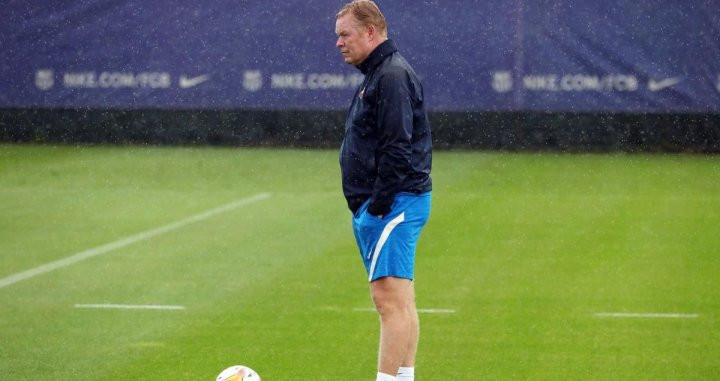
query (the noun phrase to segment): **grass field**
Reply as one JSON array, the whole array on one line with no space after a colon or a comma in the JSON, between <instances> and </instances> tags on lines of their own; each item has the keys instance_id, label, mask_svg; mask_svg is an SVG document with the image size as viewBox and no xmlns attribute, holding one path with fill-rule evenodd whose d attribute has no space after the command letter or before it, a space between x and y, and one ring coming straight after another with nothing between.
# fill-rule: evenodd
<instances>
[{"instance_id":1,"label":"grass field","mask_svg":"<svg viewBox=\"0 0 720 381\"><path fill-rule=\"evenodd\" d=\"M253 367L266 380L372 380L375 372L378 323L370 308L366 279L351 233L349 215L341 194L336 151L206 148L0 146L0 380L211 380L225 367L239 363ZM416 281L419 309L450 310L422 314L417 380L720 380L720 156L583 155L435 152L433 212L418 246ZM169 310L80 308L88 304L178 306ZM674 315L605 315L601 314L676 314Z\"/></svg>"}]
</instances>

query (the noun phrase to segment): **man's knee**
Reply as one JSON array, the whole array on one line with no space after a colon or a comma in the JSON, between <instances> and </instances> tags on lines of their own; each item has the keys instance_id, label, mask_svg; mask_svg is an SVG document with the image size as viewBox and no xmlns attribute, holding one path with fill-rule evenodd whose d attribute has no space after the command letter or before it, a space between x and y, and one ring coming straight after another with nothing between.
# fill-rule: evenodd
<instances>
[{"instance_id":1,"label":"man's knee","mask_svg":"<svg viewBox=\"0 0 720 381\"><path fill-rule=\"evenodd\" d=\"M385 316L399 314L406 314L411 306L410 290L411 284L409 280L400 278L386 277L377 280L371 283L371 293L372 299L377 309L381 316Z\"/></svg>"}]
</instances>

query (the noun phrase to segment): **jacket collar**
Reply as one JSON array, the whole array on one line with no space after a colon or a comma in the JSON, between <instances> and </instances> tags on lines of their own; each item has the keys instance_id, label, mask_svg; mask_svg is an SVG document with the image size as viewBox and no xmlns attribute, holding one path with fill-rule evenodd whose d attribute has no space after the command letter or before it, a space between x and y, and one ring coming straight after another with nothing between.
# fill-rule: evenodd
<instances>
[{"instance_id":1,"label":"jacket collar","mask_svg":"<svg viewBox=\"0 0 720 381\"><path fill-rule=\"evenodd\" d=\"M392 40L388 39L376 47L363 62L356 67L364 74L366 74L376 68L384 59L397 51L397 48L395 44Z\"/></svg>"}]
</instances>

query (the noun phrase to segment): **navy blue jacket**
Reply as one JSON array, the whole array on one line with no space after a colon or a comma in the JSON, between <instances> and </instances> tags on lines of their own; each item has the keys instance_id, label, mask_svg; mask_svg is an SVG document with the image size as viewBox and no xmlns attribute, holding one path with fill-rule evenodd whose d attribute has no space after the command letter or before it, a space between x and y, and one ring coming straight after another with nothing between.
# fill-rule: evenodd
<instances>
[{"instance_id":1,"label":"navy blue jacket","mask_svg":"<svg viewBox=\"0 0 720 381\"><path fill-rule=\"evenodd\" d=\"M340 160L343 190L349 208L354 214L366 200L371 199L367 210L374 215L385 215L389 211L396 194L400 192L423 193L431 190L431 154L432 150L430 126L425 107L423 89L414 71L400 54L392 40L385 40L357 67L366 77L354 96L345 125L345 135L340 151Z\"/></svg>"}]
</instances>

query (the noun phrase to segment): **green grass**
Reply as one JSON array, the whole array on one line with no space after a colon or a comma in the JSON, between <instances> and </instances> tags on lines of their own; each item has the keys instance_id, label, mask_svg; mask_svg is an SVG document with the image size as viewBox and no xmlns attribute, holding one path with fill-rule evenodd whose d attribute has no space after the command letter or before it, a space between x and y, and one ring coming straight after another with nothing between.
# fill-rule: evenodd
<instances>
[{"instance_id":1,"label":"green grass","mask_svg":"<svg viewBox=\"0 0 720 381\"><path fill-rule=\"evenodd\" d=\"M272 197L32 278L0 288L0 380L54 379L59 380L211 380L225 367L236 364L250 365L267 380L372 380L375 370L378 323L373 313L353 310L371 306L365 276L352 236L348 212L341 194L336 151L205 148L30 146L0 145L0 279L93 248L163 226L236 200L269 191ZM455 314L421 314L422 329L417 371L419 380L718 380L720 361L720 156L578 155L435 152L433 211L418 247L416 281L419 307L455 309ZM74 308L77 303L160 304L186 306L183 311L94 310ZM594 316L599 312L699 314L689 319L608 318Z\"/></svg>"}]
</instances>

